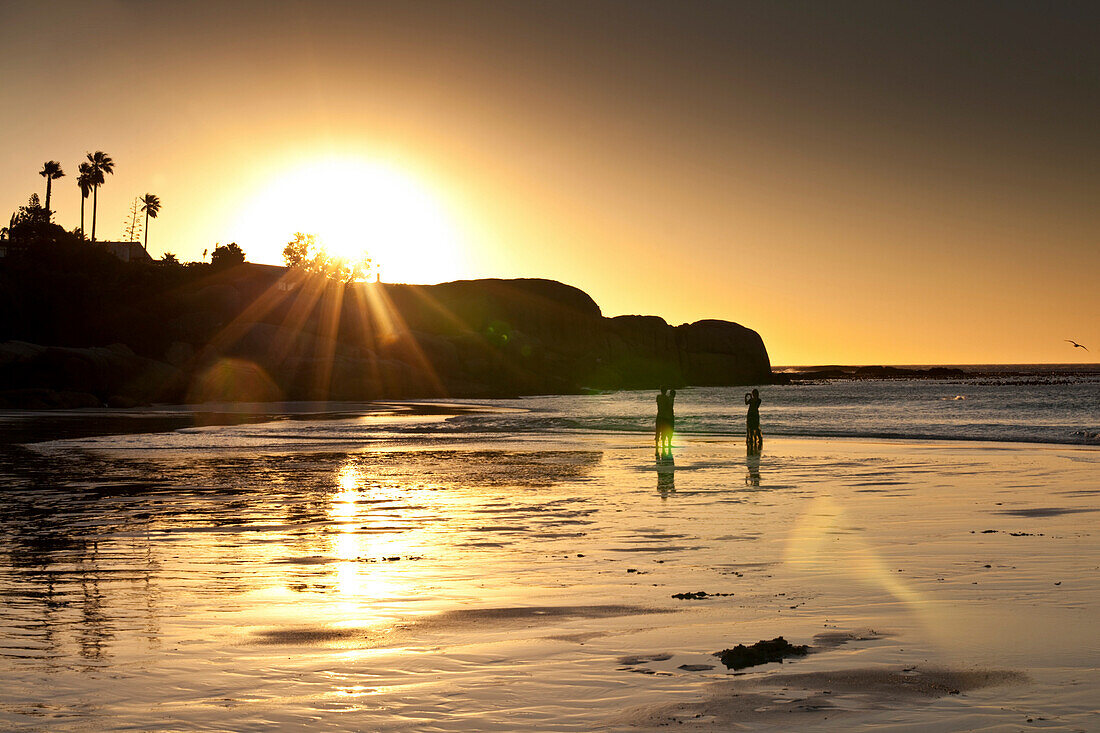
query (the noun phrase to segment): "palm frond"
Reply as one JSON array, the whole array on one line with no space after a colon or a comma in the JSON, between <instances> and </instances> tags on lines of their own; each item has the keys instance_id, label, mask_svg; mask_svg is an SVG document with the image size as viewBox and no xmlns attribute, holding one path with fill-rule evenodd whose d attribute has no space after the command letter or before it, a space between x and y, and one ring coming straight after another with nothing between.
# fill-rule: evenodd
<instances>
[{"instance_id":1,"label":"palm frond","mask_svg":"<svg viewBox=\"0 0 1100 733\"><path fill-rule=\"evenodd\" d=\"M141 210L147 212L151 218L156 218L161 208L160 198L152 194L146 193L141 199L142 205Z\"/></svg>"},{"instance_id":2,"label":"palm frond","mask_svg":"<svg viewBox=\"0 0 1100 733\"><path fill-rule=\"evenodd\" d=\"M113 174L114 163L111 157L103 151L97 151L94 153L88 153L87 158L91 165L102 174ZM102 179L99 183L103 183Z\"/></svg>"},{"instance_id":3,"label":"palm frond","mask_svg":"<svg viewBox=\"0 0 1100 733\"><path fill-rule=\"evenodd\" d=\"M44 163L42 171L38 174L49 179L54 180L66 176L59 162L50 160Z\"/></svg>"}]
</instances>

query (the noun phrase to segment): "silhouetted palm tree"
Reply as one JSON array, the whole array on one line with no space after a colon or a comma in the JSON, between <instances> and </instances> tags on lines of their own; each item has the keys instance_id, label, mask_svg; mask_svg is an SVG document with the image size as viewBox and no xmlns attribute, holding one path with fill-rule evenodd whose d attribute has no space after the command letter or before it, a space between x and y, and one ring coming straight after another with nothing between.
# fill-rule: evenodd
<instances>
[{"instance_id":1,"label":"silhouetted palm tree","mask_svg":"<svg viewBox=\"0 0 1100 733\"><path fill-rule=\"evenodd\" d=\"M98 187L104 184L106 174L113 174L114 163L110 156L100 150L95 152L87 154L87 158L93 170L93 209L92 242L96 241L96 229L97 199Z\"/></svg>"},{"instance_id":2,"label":"silhouetted palm tree","mask_svg":"<svg viewBox=\"0 0 1100 733\"><path fill-rule=\"evenodd\" d=\"M141 210L146 213L146 220L144 234L143 248L147 251L147 240L149 217L156 218L161 208L161 203L158 196L147 193L141 199L142 205Z\"/></svg>"},{"instance_id":3,"label":"silhouetted palm tree","mask_svg":"<svg viewBox=\"0 0 1100 733\"><path fill-rule=\"evenodd\" d=\"M51 202L51 195L52 181L65 175L59 162L50 160L44 163L43 169L39 174L47 179L47 184L45 202L45 208L47 212L47 216L51 216L52 212L50 208Z\"/></svg>"},{"instance_id":4,"label":"silhouetted palm tree","mask_svg":"<svg viewBox=\"0 0 1100 733\"><path fill-rule=\"evenodd\" d=\"M81 162L78 168L78 176L76 181L82 195L81 206L80 230L82 239L86 239L85 220L84 215L85 205L85 201L93 189L95 177L94 170L91 164L87 162Z\"/></svg>"}]
</instances>

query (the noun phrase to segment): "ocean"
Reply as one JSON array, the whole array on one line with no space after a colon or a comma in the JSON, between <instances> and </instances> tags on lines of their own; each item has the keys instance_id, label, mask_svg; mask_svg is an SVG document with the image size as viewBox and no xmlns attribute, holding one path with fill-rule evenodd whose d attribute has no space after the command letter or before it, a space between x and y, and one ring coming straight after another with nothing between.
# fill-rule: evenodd
<instances>
[{"instance_id":1,"label":"ocean","mask_svg":"<svg viewBox=\"0 0 1100 733\"><path fill-rule=\"evenodd\" d=\"M970 441L1080 445L1100 445L1100 374L1095 369L1006 376L989 374L961 379L832 380L781 386L760 384L763 436ZM646 442L653 432L656 391L617 391L605 394L532 396L512 399L421 400L418 406L446 413L455 405L465 406L459 414L419 414L415 409L392 417L362 414L361 405L328 403L247 406L259 423L195 426L173 431L83 438L76 442L83 447L105 446L138 454L147 451L206 452L352 450L376 444L411 444L460 436L464 439L491 439L493 435L622 433L639 435ZM694 435L741 436L745 432L745 387L682 388L676 396L676 434L682 438ZM177 408L129 411L135 423L160 416L181 416ZM243 408L228 406L204 406L207 417ZM75 445L66 439L52 447L64 453Z\"/></svg>"},{"instance_id":2,"label":"ocean","mask_svg":"<svg viewBox=\"0 0 1100 733\"><path fill-rule=\"evenodd\" d=\"M761 385L763 432L779 436L954 440L1070 444L1100 444L1100 373L1087 372L1003 377L986 376L954 380L834 380L784 386ZM655 391L639 391L580 397L555 396L485 401L481 404L521 409L523 413L460 416L449 421L449 428L503 431L554 430L652 432ZM751 387L691 388L678 391L676 401L676 430L678 434L742 435L745 431L744 393Z\"/></svg>"}]
</instances>

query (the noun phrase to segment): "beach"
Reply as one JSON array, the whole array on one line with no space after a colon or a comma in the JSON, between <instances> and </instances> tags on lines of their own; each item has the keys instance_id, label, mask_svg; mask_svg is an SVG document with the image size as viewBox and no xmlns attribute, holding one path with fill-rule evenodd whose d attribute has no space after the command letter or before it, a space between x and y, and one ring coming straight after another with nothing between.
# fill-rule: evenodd
<instances>
[{"instance_id":1,"label":"beach","mask_svg":"<svg viewBox=\"0 0 1100 733\"><path fill-rule=\"evenodd\" d=\"M1100 3L516 2L60 2L4 2L0 55L4 94L0 238L0 733L357 731L388 733L905 732L1100 731L1100 238L1097 113L1100 85Z\"/></svg>"},{"instance_id":2,"label":"beach","mask_svg":"<svg viewBox=\"0 0 1100 733\"><path fill-rule=\"evenodd\" d=\"M769 438L761 456L749 456L736 436L699 433L677 436L674 464L658 464L645 434L609 431L450 432L440 427L457 418L413 411L199 427L151 435L90 436L32 443L5 460L0 585L3 595L0 725L25 730L252 730L299 727L342 730L793 730L1091 730L1099 726L1097 650L1100 646L1100 543L1092 529L1100 503L1100 452L1093 446L860 438ZM727 670L714 652L779 636L810 651L781 663ZM318 438L364 430L377 439L358 446Z\"/></svg>"}]
</instances>

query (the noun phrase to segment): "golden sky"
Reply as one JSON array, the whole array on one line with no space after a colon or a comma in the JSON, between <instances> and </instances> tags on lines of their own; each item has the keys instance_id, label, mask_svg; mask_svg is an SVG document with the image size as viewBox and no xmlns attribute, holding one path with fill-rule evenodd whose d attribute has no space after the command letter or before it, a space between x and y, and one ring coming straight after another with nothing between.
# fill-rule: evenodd
<instances>
[{"instance_id":1,"label":"golden sky","mask_svg":"<svg viewBox=\"0 0 1100 733\"><path fill-rule=\"evenodd\" d=\"M43 195L42 162L59 159L68 175L53 186L56 220L68 229L79 225L78 163L88 151L105 150L117 169L100 192L98 236L116 239L129 204L145 191L160 195L164 208L149 230L149 252L196 260L217 242L237 241L253 261L275 263L294 230L321 231L377 254L386 281L431 281L477 277L548 277L576 285L593 296L606 314L657 314L674 324L705 318L731 319L761 332L774 364L877 363L1008 363L1098 361L1061 340L1074 338L1100 353L1100 124L1100 24L1089 4L895 3L395 2L130 2L5 3L0 11L0 205L13 212L33 191Z\"/></svg>"}]
</instances>

